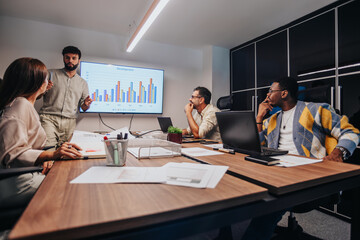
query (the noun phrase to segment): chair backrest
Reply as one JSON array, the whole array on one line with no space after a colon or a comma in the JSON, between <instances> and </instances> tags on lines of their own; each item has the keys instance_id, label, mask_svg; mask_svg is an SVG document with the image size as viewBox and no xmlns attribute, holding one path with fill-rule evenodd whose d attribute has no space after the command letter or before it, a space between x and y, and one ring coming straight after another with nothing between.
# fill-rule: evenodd
<instances>
[{"instance_id":1,"label":"chair backrest","mask_svg":"<svg viewBox=\"0 0 360 240\"><path fill-rule=\"evenodd\" d=\"M308 102L327 103L331 104L331 95L330 97L331 89L330 91L331 86L327 84L328 85L323 85L309 88L305 89L299 89L298 95L298 99L304 101Z\"/></svg>"},{"instance_id":2,"label":"chair backrest","mask_svg":"<svg viewBox=\"0 0 360 240\"><path fill-rule=\"evenodd\" d=\"M9 177L16 176L27 173L37 172L41 172L43 169L43 168L39 166L36 166L32 167L26 167L12 168L0 169L0 179L8 178Z\"/></svg>"},{"instance_id":3,"label":"chair backrest","mask_svg":"<svg viewBox=\"0 0 360 240\"><path fill-rule=\"evenodd\" d=\"M15 206L3 208L4 207L0 206L0 231L2 231L13 228L14 225L25 209L26 206L16 206L16 203ZM4 169L0 168L0 181L6 178L16 176L27 173L37 172L41 172L43 169L42 167L38 167L34 166L35 167L26 167L12 168L8 168Z\"/></svg>"},{"instance_id":4,"label":"chair backrest","mask_svg":"<svg viewBox=\"0 0 360 240\"><path fill-rule=\"evenodd\" d=\"M221 110L232 110L233 106L233 101L234 103L233 96L234 95L228 95L230 96L226 96L220 97L217 101L217 108Z\"/></svg>"}]
</instances>

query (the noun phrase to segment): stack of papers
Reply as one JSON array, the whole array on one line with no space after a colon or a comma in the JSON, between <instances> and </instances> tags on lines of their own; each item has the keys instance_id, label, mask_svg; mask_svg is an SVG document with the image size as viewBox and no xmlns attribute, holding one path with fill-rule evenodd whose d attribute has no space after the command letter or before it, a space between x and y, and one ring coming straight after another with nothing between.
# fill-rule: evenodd
<instances>
[{"instance_id":1,"label":"stack of papers","mask_svg":"<svg viewBox=\"0 0 360 240\"><path fill-rule=\"evenodd\" d=\"M114 167L98 166L92 167L70 182L71 183L162 183L172 185L184 186L198 188L215 188L218 183L226 172L228 168L227 166L219 166L190 163L175 163L171 162L161 167Z\"/></svg>"},{"instance_id":2,"label":"stack of papers","mask_svg":"<svg viewBox=\"0 0 360 240\"><path fill-rule=\"evenodd\" d=\"M103 137L105 136L101 135L101 134L75 130L71 139L71 143L74 143L81 147L82 151L80 151L84 158L104 158L106 157L105 146L104 148Z\"/></svg>"}]
</instances>

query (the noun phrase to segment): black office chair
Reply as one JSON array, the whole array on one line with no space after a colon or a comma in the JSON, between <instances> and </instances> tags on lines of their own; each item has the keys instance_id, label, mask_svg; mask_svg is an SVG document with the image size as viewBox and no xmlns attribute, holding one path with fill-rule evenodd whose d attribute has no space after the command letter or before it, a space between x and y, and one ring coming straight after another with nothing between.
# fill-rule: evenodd
<instances>
[{"instance_id":1,"label":"black office chair","mask_svg":"<svg viewBox=\"0 0 360 240\"><path fill-rule=\"evenodd\" d=\"M233 95L228 95L230 96L226 96L220 97L217 101L217 108L224 111L228 110L232 110L233 109L233 105L234 101Z\"/></svg>"},{"instance_id":2,"label":"black office chair","mask_svg":"<svg viewBox=\"0 0 360 240\"><path fill-rule=\"evenodd\" d=\"M318 240L320 239L305 232L304 232L302 228L298 223L294 214L297 213L304 213L309 212L317 208L322 205L337 204L340 202L340 193L337 193L330 196L315 200L311 202L303 204L293 207L289 213L288 220L288 226L286 227L277 226L275 230L276 236L271 239L274 240L301 239L314 240Z\"/></svg>"},{"instance_id":3,"label":"black office chair","mask_svg":"<svg viewBox=\"0 0 360 240\"><path fill-rule=\"evenodd\" d=\"M25 209L26 206L22 207L12 208L2 208L2 206L0 206L0 231L2 231L13 228L13 227L20 216ZM0 169L0 181L3 179L23 174L27 173L40 172L44 169L41 167L22 167L20 168L16 168Z\"/></svg>"}]
</instances>

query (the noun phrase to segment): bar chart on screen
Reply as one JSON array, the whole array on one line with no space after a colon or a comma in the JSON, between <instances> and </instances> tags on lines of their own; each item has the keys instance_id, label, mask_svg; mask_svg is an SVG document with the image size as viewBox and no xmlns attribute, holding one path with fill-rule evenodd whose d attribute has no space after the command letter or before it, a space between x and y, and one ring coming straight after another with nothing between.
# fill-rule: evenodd
<instances>
[{"instance_id":1,"label":"bar chart on screen","mask_svg":"<svg viewBox=\"0 0 360 240\"><path fill-rule=\"evenodd\" d=\"M97 63L81 62L81 76L87 81L89 88L89 94L93 102L88 112L122 113L162 113L164 70L114 65Z\"/></svg>"}]
</instances>

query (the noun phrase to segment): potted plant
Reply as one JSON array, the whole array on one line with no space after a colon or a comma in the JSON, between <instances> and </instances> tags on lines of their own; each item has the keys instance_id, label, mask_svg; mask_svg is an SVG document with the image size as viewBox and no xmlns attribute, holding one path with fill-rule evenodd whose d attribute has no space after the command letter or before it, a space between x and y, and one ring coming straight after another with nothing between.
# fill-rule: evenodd
<instances>
[{"instance_id":1,"label":"potted plant","mask_svg":"<svg viewBox=\"0 0 360 240\"><path fill-rule=\"evenodd\" d=\"M182 131L181 129L176 127L170 126L168 129L168 131L167 140L173 142L181 144L182 142Z\"/></svg>"}]
</instances>

